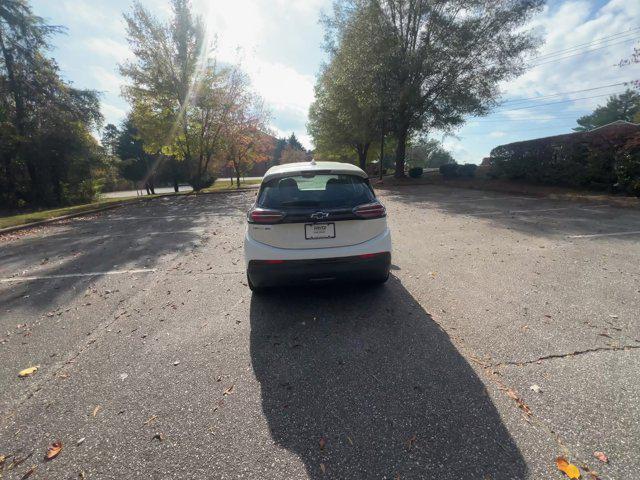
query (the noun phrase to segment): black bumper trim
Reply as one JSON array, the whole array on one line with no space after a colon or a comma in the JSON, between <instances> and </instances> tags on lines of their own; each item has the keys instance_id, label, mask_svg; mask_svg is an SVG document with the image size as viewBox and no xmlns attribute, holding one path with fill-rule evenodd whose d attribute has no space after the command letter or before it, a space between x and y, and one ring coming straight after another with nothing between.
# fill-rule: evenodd
<instances>
[{"instance_id":1,"label":"black bumper trim","mask_svg":"<svg viewBox=\"0 0 640 480\"><path fill-rule=\"evenodd\" d=\"M270 263L266 261L254 260L249 262L247 273L252 284L256 287L315 284L332 281L358 282L377 281L382 281L387 278L390 269L391 257L390 252L383 252L370 257L357 256L306 260L289 260L282 263Z\"/></svg>"}]
</instances>

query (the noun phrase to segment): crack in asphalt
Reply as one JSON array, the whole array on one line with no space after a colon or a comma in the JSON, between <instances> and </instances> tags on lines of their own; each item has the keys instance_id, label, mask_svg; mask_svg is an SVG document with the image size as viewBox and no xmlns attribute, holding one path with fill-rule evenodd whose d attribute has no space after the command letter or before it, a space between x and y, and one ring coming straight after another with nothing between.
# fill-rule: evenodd
<instances>
[{"instance_id":1,"label":"crack in asphalt","mask_svg":"<svg viewBox=\"0 0 640 480\"><path fill-rule=\"evenodd\" d=\"M492 364L486 364L485 368L492 368L506 366L519 366L537 363L548 360L568 358L585 354L594 353L605 351L622 351L640 349L640 345L621 345L623 346L600 347L585 349L563 354L554 354L538 357L537 359L522 361L516 361L500 362Z\"/></svg>"}]
</instances>

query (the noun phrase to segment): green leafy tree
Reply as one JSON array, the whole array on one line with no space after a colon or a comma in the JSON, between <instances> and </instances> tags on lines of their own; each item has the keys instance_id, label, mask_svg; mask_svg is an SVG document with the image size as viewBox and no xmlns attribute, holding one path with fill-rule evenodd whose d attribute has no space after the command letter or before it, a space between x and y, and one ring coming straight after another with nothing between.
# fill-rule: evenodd
<instances>
[{"instance_id":1,"label":"green leafy tree","mask_svg":"<svg viewBox=\"0 0 640 480\"><path fill-rule=\"evenodd\" d=\"M190 2L186 0L172 0L173 16L170 22L164 23L154 17L139 3L135 3L132 13L125 16L129 41L136 59L120 66L121 73L131 81L131 85L124 88L124 95L132 105L132 119L148 153L165 155L185 163L184 168L194 189L199 189L211 182L216 159L221 158L222 130L233 110L235 97L239 93L237 68L218 68L212 58L212 46L207 40L202 19L192 14Z\"/></svg>"},{"instance_id":2,"label":"green leafy tree","mask_svg":"<svg viewBox=\"0 0 640 480\"><path fill-rule=\"evenodd\" d=\"M148 194L155 194L155 172L158 166L157 158L147 152L138 131L131 118L127 118L124 122L119 132L115 147L115 154L122 160L119 166L121 176L135 184L137 189L139 183L143 183Z\"/></svg>"},{"instance_id":3,"label":"green leafy tree","mask_svg":"<svg viewBox=\"0 0 640 480\"><path fill-rule=\"evenodd\" d=\"M396 176L403 177L407 140L415 133L435 130L448 131L463 123L466 116L486 114L494 106L499 95L498 83L522 73L525 67L524 55L536 46L536 38L524 27L534 13L540 9L545 0L525 0L514 2L497 2L493 0L342 0L338 4L328 35L337 56L341 50L356 48L348 44L357 41L361 50L369 47L363 58L381 58L380 69L390 87L386 93L388 104L386 111L392 116L389 127L396 137ZM379 39L371 36L351 37L345 34L351 26L351 20L368 22L370 16L357 14L363 10L372 8L377 11L378 36L385 39L385 48L379 49ZM365 83L363 87L372 98L377 93Z\"/></svg>"},{"instance_id":4,"label":"green leafy tree","mask_svg":"<svg viewBox=\"0 0 640 480\"><path fill-rule=\"evenodd\" d=\"M302 151L306 150L304 148L297 138L295 134L293 132L287 141L287 146L295 150L299 150Z\"/></svg>"},{"instance_id":5,"label":"green leafy tree","mask_svg":"<svg viewBox=\"0 0 640 480\"><path fill-rule=\"evenodd\" d=\"M406 161L409 167L438 168L443 164L455 163L455 159L442 145L438 140L421 138L417 141L411 143L407 150L407 157Z\"/></svg>"},{"instance_id":6,"label":"green leafy tree","mask_svg":"<svg viewBox=\"0 0 640 480\"><path fill-rule=\"evenodd\" d=\"M328 29L339 28L339 48L329 36L326 49L330 56L330 62L324 66L318 77L315 88L315 101L310 107L308 128L319 155L340 156L346 147L356 155L359 166L364 169L373 143L381 138L390 109L387 103L387 93L390 87L385 69L385 60L388 64L389 40L379 26L380 15L373 2L364 3L349 17L339 12L334 19L326 18L324 23Z\"/></svg>"},{"instance_id":7,"label":"green leafy tree","mask_svg":"<svg viewBox=\"0 0 640 480\"><path fill-rule=\"evenodd\" d=\"M581 117L576 121L579 126L573 129L576 131L587 131L610 123L618 120L622 120L632 122L640 120L640 94L628 88L624 93L610 96L605 105L597 107L591 114Z\"/></svg>"},{"instance_id":8,"label":"green leafy tree","mask_svg":"<svg viewBox=\"0 0 640 480\"><path fill-rule=\"evenodd\" d=\"M3 0L0 4L0 133L3 141L0 177L0 197L5 204L54 205L89 200L98 192L94 174L101 162L100 147L89 132L99 127L102 121L97 92L75 89L61 79L55 61L45 56L50 36L61 31L60 27L48 26L42 18L35 15L26 0Z\"/></svg>"},{"instance_id":9,"label":"green leafy tree","mask_svg":"<svg viewBox=\"0 0 640 480\"><path fill-rule=\"evenodd\" d=\"M281 162L283 152L287 146L287 138L278 138L276 142L272 158L272 165L279 165Z\"/></svg>"}]
</instances>

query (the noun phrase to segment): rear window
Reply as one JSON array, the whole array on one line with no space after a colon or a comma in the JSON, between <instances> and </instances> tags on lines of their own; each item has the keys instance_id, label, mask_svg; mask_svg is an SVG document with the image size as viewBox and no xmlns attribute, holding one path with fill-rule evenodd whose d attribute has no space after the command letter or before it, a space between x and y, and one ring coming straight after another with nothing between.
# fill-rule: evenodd
<instances>
[{"instance_id":1,"label":"rear window","mask_svg":"<svg viewBox=\"0 0 640 480\"><path fill-rule=\"evenodd\" d=\"M366 180L357 176L341 174L319 174L311 176L303 175L274 179L263 184L258 201L258 206L271 209L304 208L304 207L326 209L351 208L374 201L375 197Z\"/></svg>"}]
</instances>

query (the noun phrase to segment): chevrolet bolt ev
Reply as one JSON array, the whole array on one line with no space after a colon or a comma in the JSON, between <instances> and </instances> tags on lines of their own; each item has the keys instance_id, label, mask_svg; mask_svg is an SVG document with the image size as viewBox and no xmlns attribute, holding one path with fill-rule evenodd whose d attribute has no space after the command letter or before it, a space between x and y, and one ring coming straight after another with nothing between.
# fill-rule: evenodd
<instances>
[{"instance_id":1,"label":"chevrolet bolt ev","mask_svg":"<svg viewBox=\"0 0 640 480\"><path fill-rule=\"evenodd\" d=\"M384 283L389 275L391 256L391 236L387 225L385 207L377 200L364 171L351 164L335 162L316 162L312 161L271 167L265 175L253 206L247 214L248 223L244 245L248 284L254 292L271 286L317 284L334 281L347 281L377 283Z\"/></svg>"}]
</instances>

